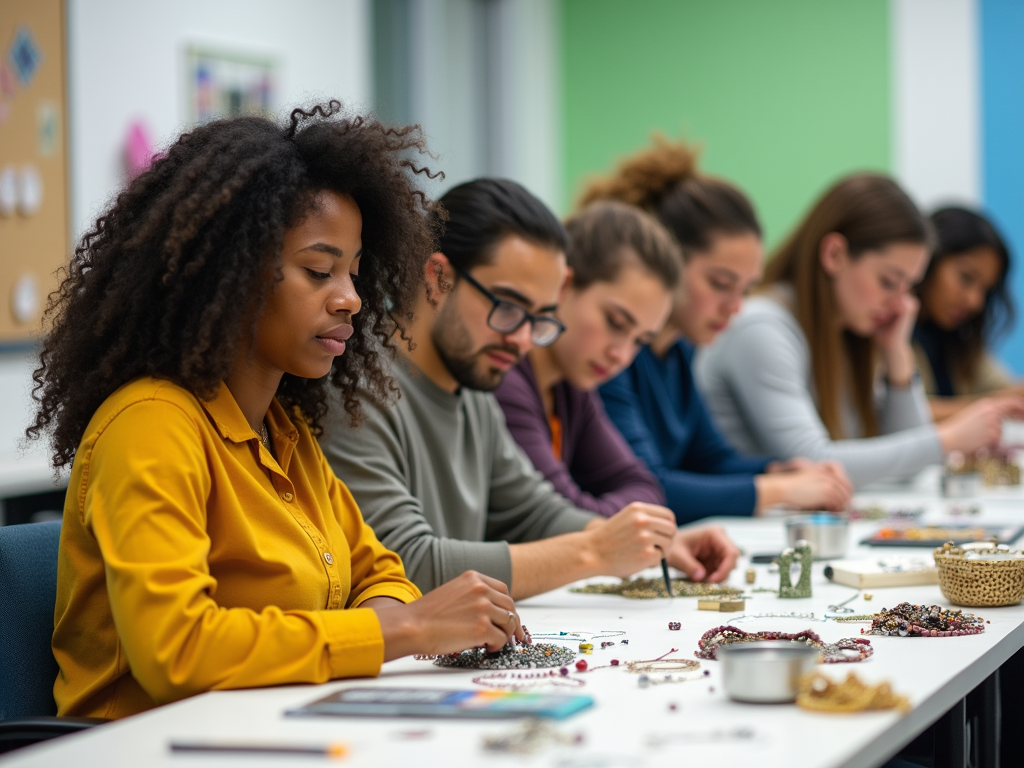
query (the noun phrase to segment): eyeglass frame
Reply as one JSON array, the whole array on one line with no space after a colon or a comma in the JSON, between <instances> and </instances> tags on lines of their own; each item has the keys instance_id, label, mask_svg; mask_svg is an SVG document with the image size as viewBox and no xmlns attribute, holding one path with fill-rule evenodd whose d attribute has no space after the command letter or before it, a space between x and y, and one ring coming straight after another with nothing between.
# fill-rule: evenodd
<instances>
[{"instance_id":1,"label":"eyeglass frame","mask_svg":"<svg viewBox=\"0 0 1024 768\"><path fill-rule=\"evenodd\" d=\"M488 299L492 302L492 307L488 315L487 323L489 328L505 335L514 333L520 329L525 323L529 322L531 327L531 343L539 347L546 347L551 345L566 329L565 325L556 317L533 314L518 304L498 296L488 289L465 270L452 265L454 271L462 277ZM513 327L506 329L500 328L493 325L491 319L499 307L504 305L522 313L522 318ZM557 328L557 333L548 341L541 343L534 340L534 334L538 321L553 325Z\"/></svg>"}]
</instances>

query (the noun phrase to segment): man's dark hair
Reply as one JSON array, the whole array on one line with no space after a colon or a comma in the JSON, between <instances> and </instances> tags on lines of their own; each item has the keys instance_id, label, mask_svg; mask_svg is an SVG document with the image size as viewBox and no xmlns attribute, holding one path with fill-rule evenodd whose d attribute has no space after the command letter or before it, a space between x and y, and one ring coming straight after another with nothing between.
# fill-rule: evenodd
<instances>
[{"instance_id":1,"label":"man's dark hair","mask_svg":"<svg viewBox=\"0 0 1024 768\"><path fill-rule=\"evenodd\" d=\"M296 108L285 126L264 118L248 117L212 122L180 136L150 168L130 183L82 238L47 308L48 331L41 345L40 364L33 374L38 411L26 434L31 438L50 432L54 467L70 465L91 417L107 397L124 384L143 375L171 380L204 400L214 396L246 338L254 339L257 321L271 289L285 234L314 210L318 195L326 190L353 197L361 212L363 253L356 285L363 306L353 318L354 337L327 377L313 380L285 374L275 395L288 410L297 409L316 434L327 409L328 385L336 387L352 421L360 416L357 388L373 400L387 399L395 390L381 357L392 352L391 337L410 320L411 301L421 288L423 264L436 246L427 200L415 187L411 173L429 173L410 158L425 149L419 128L390 128L371 118L344 114L338 101L306 110Z\"/></svg>"},{"instance_id":2,"label":"man's dark hair","mask_svg":"<svg viewBox=\"0 0 1024 768\"><path fill-rule=\"evenodd\" d=\"M562 252L568 249L568 236L564 227L555 215L544 203L518 183L506 179L482 178L458 185L447 192L439 201L446 214L435 212L434 217L436 225L443 228L438 250L445 255L454 267L464 270L490 262L496 246L506 237L516 235L533 244Z\"/></svg>"}]
</instances>

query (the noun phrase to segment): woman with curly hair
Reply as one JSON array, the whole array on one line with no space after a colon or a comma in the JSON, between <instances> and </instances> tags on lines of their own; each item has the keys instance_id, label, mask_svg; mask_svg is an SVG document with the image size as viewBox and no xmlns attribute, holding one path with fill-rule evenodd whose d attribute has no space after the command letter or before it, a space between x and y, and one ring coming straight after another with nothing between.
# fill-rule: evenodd
<instances>
[{"instance_id":1,"label":"woman with curly hair","mask_svg":"<svg viewBox=\"0 0 1024 768\"><path fill-rule=\"evenodd\" d=\"M1013 325L1015 312L1007 281L1010 264L1010 252L1004 240L991 222L979 213L962 207L947 207L935 211L930 218L936 233L936 246L924 277L915 290L921 305L913 336L918 365L934 417L938 420L952 415L983 395L1018 393L1023 392L990 352L991 341Z\"/></svg>"},{"instance_id":2,"label":"woman with curly hair","mask_svg":"<svg viewBox=\"0 0 1024 768\"><path fill-rule=\"evenodd\" d=\"M659 219L683 249L682 280L667 322L646 348L640 350L632 366L599 389L608 414L634 450L656 475L680 524L710 515L752 515L779 504L800 508L841 509L848 503L850 488L841 468L806 461L778 462L767 456L744 457L726 442L712 423L691 371L696 346L709 344L728 324L741 307L746 292L761 278L763 254L760 225L749 199L732 183L698 172L696 152L686 145L656 138L654 145L623 161L613 175L593 182L583 195L583 204L614 199L647 210Z\"/></svg>"},{"instance_id":3,"label":"woman with curly hair","mask_svg":"<svg viewBox=\"0 0 1024 768\"><path fill-rule=\"evenodd\" d=\"M337 389L351 419L360 418L355 387L383 399L392 393L383 365L435 238L424 215L429 205L413 186L411 173L425 173L408 158L424 148L417 129L389 129L374 120L343 115L336 103L294 112L285 128L255 116L211 123L181 136L154 165L126 188L83 238L48 308L49 327L34 376L38 412L28 435L50 434L55 468L72 465L60 545L53 651L61 669L54 688L59 714L118 718L204 691L374 675L385 661L414 652L437 653L484 645L495 650L522 631L504 584L470 572L421 599L397 556L379 544L343 483L333 473L316 443L329 392Z\"/></svg>"}]
</instances>

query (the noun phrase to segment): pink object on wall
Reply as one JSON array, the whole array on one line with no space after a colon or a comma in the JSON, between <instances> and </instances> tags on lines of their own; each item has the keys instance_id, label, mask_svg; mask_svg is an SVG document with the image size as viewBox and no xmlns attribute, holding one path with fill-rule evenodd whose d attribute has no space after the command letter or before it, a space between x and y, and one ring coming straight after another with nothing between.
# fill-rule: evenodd
<instances>
[{"instance_id":1,"label":"pink object on wall","mask_svg":"<svg viewBox=\"0 0 1024 768\"><path fill-rule=\"evenodd\" d=\"M133 179L149 168L156 156L147 126L142 120L135 120L129 126L125 146L125 161L128 178Z\"/></svg>"}]
</instances>

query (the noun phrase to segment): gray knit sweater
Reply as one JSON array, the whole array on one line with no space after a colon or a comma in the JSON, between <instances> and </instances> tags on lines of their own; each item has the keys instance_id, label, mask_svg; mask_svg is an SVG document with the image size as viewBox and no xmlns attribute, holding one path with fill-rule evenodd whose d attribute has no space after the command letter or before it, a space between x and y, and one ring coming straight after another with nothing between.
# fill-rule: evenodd
<instances>
[{"instance_id":1,"label":"gray knit sweater","mask_svg":"<svg viewBox=\"0 0 1024 768\"><path fill-rule=\"evenodd\" d=\"M863 427L849 398L841 399L841 416L845 434L852 439L832 440L817 412L809 349L804 333L790 310L777 297L759 296L749 300L730 328L696 358L695 376L716 425L733 445L743 452L773 455L784 458L801 456L814 460L835 460L842 463L857 488L874 481L906 477L943 459L940 441L931 420L924 392L917 377L909 388L891 388L879 381L875 399L880 436L862 439Z\"/></svg>"},{"instance_id":2,"label":"gray knit sweater","mask_svg":"<svg viewBox=\"0 0 1024 768\"><path fill-rule=\"evenodd\" d=\"M425 593L471 568L512 585L510 543L525 542L581 530L595 515L572 506L535 469L510 436L499 407L491 394L463 389L457 395L441 390L400 353L391 371L402 392L397 404L383 410L364 404L368 417L357 429L348 428L346 415L336 409L328 416L321 446L337 475L351 490L365 518L383 544L401 556L408 576Z\"/></svg>"}]
</instances>

